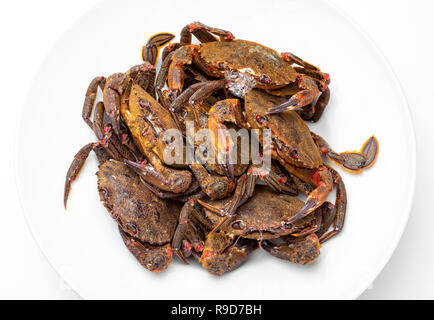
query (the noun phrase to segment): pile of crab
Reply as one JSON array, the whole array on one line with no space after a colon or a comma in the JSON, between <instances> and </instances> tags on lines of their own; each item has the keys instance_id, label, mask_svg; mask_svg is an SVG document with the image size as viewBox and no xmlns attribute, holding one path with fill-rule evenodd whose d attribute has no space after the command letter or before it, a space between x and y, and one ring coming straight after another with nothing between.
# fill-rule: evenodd
<instances>
[{"instance_id":1,"label":"pile of crab","mask_svg":"<svg viewBox=\"0 0 434 320\"><path fill-rule=\"evenodd\" d=\"M319 120L330 98L330 75L290 53L279 53L258 43L236 39L230 32L195 22L182 28L179 43L170 43L174 36L169 33L160 33L151 37L142 49L143 63L133 67L124 73L117 73L107 77L96 77L90 84L86 93L82 114L84 120L94 132L98 141L83 146L76 155L67 173L64 194L65 209L70 187L92 150L100 163L97 174L100 199L118 225L121 236L127 248L146 269L156 272L164 271L171 262L173 253L187 265L189 259L196 259L210 274L221 275L240 266L255 249L261 248L278 258L300 264L310 264L319 258L321 244L342 231L346 210L346 190L340 174L327 163L329 159L351 171L358 172L374 163L378 150L378 143L374 136L368 139L359 152L336 153L323 138L311 132L306 122ZM215 156L224 162L210 163L196 160L192 163L168 164L163 154L169 143L163 133L171 129L181 130L183 139L189 139L188 130L208 129L213 132L229 127L249 130L269 130L271 137L271 170L264 172L251 162L241 164L225 161L235 141L214 141ZM155 67L159 52L163 46L161 68L157 71ZM334 205L326 200L333 189L337 191ZM103 101L97 101L98 89L103 93ZM188 141L194 148L199 147L195 141ZM194 35L199 44L191 44ZM190 121L196 125L192 128L186 124Z\"/></svg>"}]
</instances>

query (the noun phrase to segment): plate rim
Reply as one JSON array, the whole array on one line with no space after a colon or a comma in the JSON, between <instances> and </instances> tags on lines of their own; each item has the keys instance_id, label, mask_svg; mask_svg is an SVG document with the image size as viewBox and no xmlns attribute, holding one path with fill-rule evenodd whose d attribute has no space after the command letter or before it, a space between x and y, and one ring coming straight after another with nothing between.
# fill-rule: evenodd
<instances>
[{"instance_id":1,"label":"plate rim","mask_svg":"<svg viewBox=\"0 0 434 320\"><path fill-rule=\"evenodd\" d=\"M388 59L377 44L363 27L352 18L353 17L338 5L328 0L321 0L335 10L341 16L351 24L365 39L372 47L384 63L392 76L394 83L399 89L400 94L405 106L405 110L409 124L411 139L411 143L410 147L411 151L411 157L410 162L412 165L410 172L410 193L405 208L406 215L402 222L400 229L397 233L396 238L389 246L388 252L384 256L382 261L378 265L374 273L375 274L370 282L359 286L359 290L353 299L357 299L376 280L386 265L390 260L393 254L397 248L408 223L409 218L413 207L416 183L417 161L417 147L416 136L414 128L414 122L407 96L400 80Z\"/></svg>"},{"instance_id":2,"label":"plate rim","mask_svg":"<svg viewBox=\"0 0 434 320\"><path fill-rule=\"evenodd\" d=\"M354 300L358 298L376 279L389 261L398 246L408 222L414 202L417 166L417 149L416 136L414 128L414 122L409 103L403 87L391 64L377 44L359 23L358 23L344 10L338 5L328 0L320 0L327 6L328 6L351 25L365 39L380 58L391 76L398 90L404 105L404 108L410 131L409 137L411 154L409 158L411 166L410 173L409 194L404 207L405 217L397 228L395 238L390 243L386 253L381 260L377 264L376 268L370 273L371 277L366 277L367 280L361 281L358 287L350 294L348 299ZM28 211L25 206L18 166L19 140L19 135L22 130L22 120L25 108L29 103L29 94L35 84L37 76L42 70L42 68L48 58L49 53L55 48L64 35L78 23L84 17L88 15L101 5L101 1L89 8L85 13L80 16L68 27L63 32L55 41L49 49L47 54L41 62L26 93L26 97L23 103L20 103L20 107L15 121L14 148L13 157L15 184L22 213L28 229L37 246L53 271L62 279L75 294L82 299L88 299L78 292L58 271L40 243L30 220Z\"/></svg>"}]
</instances>

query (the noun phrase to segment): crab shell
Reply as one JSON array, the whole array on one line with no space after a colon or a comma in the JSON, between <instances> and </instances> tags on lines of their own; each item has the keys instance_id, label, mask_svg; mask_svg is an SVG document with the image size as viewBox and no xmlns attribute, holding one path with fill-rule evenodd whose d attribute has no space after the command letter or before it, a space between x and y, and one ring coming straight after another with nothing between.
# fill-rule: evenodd
<instances>
[{"instance_id":1,"label":"crab shell","mask_svg":"<svg viewBox=\"0 0 434 320\"><path fill-rule=\"evenodd\" d=\"M170 242L173 236L177 222L176 216L170 212L165 202L158 198L143 185L138 175L124 163L114 160L109 160L100 165L97 173L98 181L98 189L101 200L112 216L116 220L123 231L143 242L153 245L161 245Z\"/></svg>"},{"instance_id":2,"label":"crab shell","mask_svg":"<svg viewBox=\"0 0 434 320\"><path fill-rule=\"evenodd\" d=\"M211 76L216 76L220 73L230 70L245 73L249 73L256 81L256 88L269 89L280 88L295 81L297 77L298 73L281 57L279 53L272 49L257 43L245 40L236 39L231 41L219 41L204 43L200 45L199 54L199 59Z\"/></svg>"},{"instance_id":3,"label":"crab shell","mask_svg":"<svg viewBox=\"0 0 434 320\"><path fill-rule=\"evenodd\" d=\"M164 133L168 130L173 129L177 129L177 125L167 110L150 95L138 85L133 85L130 92L129 99L123 102L121 108L121 115L130 130L137 145L143 154L146 154L150 151L154 152L164 163L164 151L168 144L164 139Z\"/></svg>"},{"instance_id":4,"label":"crab shell","mask_svg":"<svg viewBox=\"0 0 434 320\"><path fill-rule=\"evenodd\" d=\"M250 200L239 208L233 218L223 230L231 235L238 235L248 239L265 240L278 238L282 236L299 232L314 223L315 215L310 215L289 225L284 223L297 213L305 203L296 197L285 194L277 194L270 191L267 187L261 186L256 186L254 194ZM223 218L205 209L207 217L215 224L219 223ZM225 200L212 201L212 205L220 208L225 204Z\"/></svg>"},{"instance_id":5,"label":"crab shell","mask_svg":"<svg viewBox=\"0 0 434 320\"><path fill-rule=\"evenodd\" d=\"M320 152L311 135L309 128L296 111L288 111L280 114L268 115L266 113L269 109L284 102L286 98L277 97L269 94L261 90L253 89L246 94L245 99L245 106L246 120L253 129L270 129L272 138L275 146L275 151L279 157L285 160L285 162L298 167L313 169L318 167L323 164Z\"/></svg>"}]
</instances>

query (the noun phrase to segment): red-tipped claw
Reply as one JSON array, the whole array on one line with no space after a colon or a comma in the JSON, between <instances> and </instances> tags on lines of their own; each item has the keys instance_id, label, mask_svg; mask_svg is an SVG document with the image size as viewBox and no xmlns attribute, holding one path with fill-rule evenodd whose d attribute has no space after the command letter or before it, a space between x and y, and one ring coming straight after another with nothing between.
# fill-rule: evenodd
<instances>
[{"instance_id":1,"label":"red-tipped claw","mask_svg":"<svg viewBox=\"0 0 434 320\"><path fill-rule=\"evenodd\" d=\"M300 210L300 211L293 216L290 220L286 221L287 225L288 224L292 223L305 217L311 213L319 207L326 201L329 194L329 190L324 182L320 182L318 187L310 193L304 206Z\"/></svg>"},{"instance_id":2,"label":"red-tipped claw","mask_svg":"<svg viewBox=\"0 0 434 320\"><path fill-rule=\"evenodd\" d=\"M282 104L272 108L267 111L267 114L275 114L287 111L300 109L301 108L313 102L315 98L313 91L309 90L302 90L294 95L287 101L283 103Z\"/></svg>"}]
</instances>

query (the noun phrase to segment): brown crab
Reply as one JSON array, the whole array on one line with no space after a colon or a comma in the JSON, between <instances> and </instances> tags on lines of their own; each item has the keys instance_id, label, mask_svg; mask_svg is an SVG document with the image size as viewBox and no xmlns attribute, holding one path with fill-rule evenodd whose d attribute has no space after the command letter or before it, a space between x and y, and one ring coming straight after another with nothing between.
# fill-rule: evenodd
<instances>
[{"instance_id":1,"label":"brown crab","mask_svg":"<svg viewBox=\"0 0 434 320\"><path fill-rule=\"evenodd\" d=\"M108 116L109 116L115 132L119 137L121 136L120 121L120 114L119 112L122 96L133 80L151 95L155 96L155 81L156 71L154 66L157 60L159 48L170 42L175 36L169 33L159 33L149 38L146 45L142 48L142 56L144 63L133 67L125 73L116 73L106 78L102 76L98 76L92 80L88 87L82 111L82 117L87 124L91 127L90 117L96 100L98 86L103 92L104 107Z\"/></svg>"},{"instance_id":2,"label":"brown crab","mask_svg":"<svg viewBox=\"0 0 434 320\"><path fill-rule=\"evenodd\" d=\"M168 110L163 107L148 93L143 88L138 85L132 84L129 96L124 98L121 104L120 111L123 119L131 132L137 145L141 152L145 155L149 162L136 162L127 160L126 163L142 176L146 181L162 190L177 193L185 192L189 187L192 181L192 174L187 170L180 170L167 167L164 163L164 156L166 148L171 142L166 140L164 133L170 129L177 129L177 125L170 114Z\"/></svg>"},{"instance_id":3,"label":"brown crab","mask_svg":"<svg viewBox=\"0 0 434 320\"><path fill-rule=\"evenodd\" d=\"M100 141L96 143L90 143L85 146L76 154L67 174L65 185L64 200L65 208L72 181L76 179L90 152L96 148L104 147L110 153L105 159L112 158L118 160L124 159L141 173L148 182L154 183L161 188L176 192L186 192L191 184L191 173L185 170L176 170L165 167L158 156L163 152L162 139L154 129L162 130L175 126L170 114L165 110L159 112L162 108L158 108L158 103L152 98L155 94L155 68L149 61L155 63L158 53L158 48L172 40L174 35L163 33L152 36L143 50L144 63L131 68L125 73L116 73L107 78L97 77L91 82L87 90L82 111L82 117L95 133ZM98 86L103 90L103 100L96 104L93 123L90 119L96 99ZM152 110L141 110L142 106L137 107L141 102L152 106ZM137 132L137 128L145 130L151 134L143 135L144 132ZM137 145L131 139L130 132L133 133L134 140L139 141ZM135 116L145 118L136 123ZM124 110L124 118L121 118L121 109ZM147 156L149 163L145 160L143 155ZM112 135L112 129L116 134ZM132 101L131 106L128 101Z\"/></svg>"},{"instance_id":4,"label":"brown crab","mask_svg":"<svg viewBox=\"0 0 434 320\"><path fill-rule=\"evenodd\" d=\"M167 79L170 91L174 97L178 97L183 89L185 73L185 67L193 64L209 77L223 80L208 81L203 85L189 91L189 104L194 107L196 102L204 98L216 90L227 87L235 96L242 97L253 87L269 90L272 94L273 90L288 86L285 92L291 92L291 98L269 112L276 113L288 110L298 109L311 104L319 94L323 93L324 97L319 99L321 114L328 101L329 93L328 84L330 80L328 74L321 72L318 68L288 52L279 54L274 50L257 43L245 40L236 40L231 32L207 26L199 22L194 22L181 29L181 44L170 46L163 62L162 67L158 75L156 84L157 92L163 88ZM176 98L171 107L175 112L185 100L185 95L180 102ZM198 45L191 44L191 34L194 34L202 44ZM293 63L301 67L292 67ZM282 96L282 91L275 93ZM314 104L311 109L316 109ZM219 41L215 36L220 37Z\"/></svg>"},{"instance_id":5,"label":"brown crab","mask_svg":"<svg viewBox=\"0 0 434 320\"><path fill-rule=\"evenodd\" d=\"M355 152L338 154L331 150L324 140L315 135L315 141L307 125L296 112L292 111L271 115L267 111L283 102L284 98L271 95L261 90L253 89L246 94L244 106L245 120L251 129L267 129L271 131L272 147L271 154L274 159L278 160L285 169L296 178L316 187L309 195L306 203L297 215L293 219L299 219L318 208L327 198L329 193L340 178L333 178L335 176L323 162L322 154L326 155L337 162L354 171L359 171L370 166L375 160L378 147L378 142L373 136L366 142L360 153ZM225 110L226 118L240 119L240 113L240 108L230 108ZM227 146L218 143L217 147L221 153L228 153ZM228 116L232 113L238 113L238 115Z\"/></svg>"},{"instance_id":6,"label":"brown crab","mask_svg":"<svg viewBox=\"0 0 434 320\"><path fill-rule=\"evenodd\" d=\"M265 249L273 255L297 263L313 263L319 256L320 241L314 233L320 230L322 224L323 210L318 210L313 214L294 222L290 222L293 216L303 207L304 203L296 197L284 194L276 194L266 187L262 186L257 186L254 193L249 201L242 200L235 216L218 232L211 233L206 240L200 261L203 267L211 273L219 275L225 272L232 270L246 260L249 253L259 245L265 244ZM206 217L214 226L221 225L226 218L221 216L220 209L227 205L228 200L211 201L205 200L199 202L204 209ZM290 245L297 239L298 245Z\"/></svg>"},{"instance_id":7,"label":"brown crab","mask_svg":"<svg viewBox=\"0 0 434 320\"><path fill-rule=\"evenodd\" d=\"M98 181L98 189L101 200L113 218L118 223L123 240L130 251L143 266L153 272L160 272L167 268L172 258L172 253L170 242L172 238L176 227L177 219L177 213L171 212L166 202L158 198L143 185L138 175L130 168L122 162L114 160L109 160L101 164L97 173Z\"/></svg>"}]
</instances>

